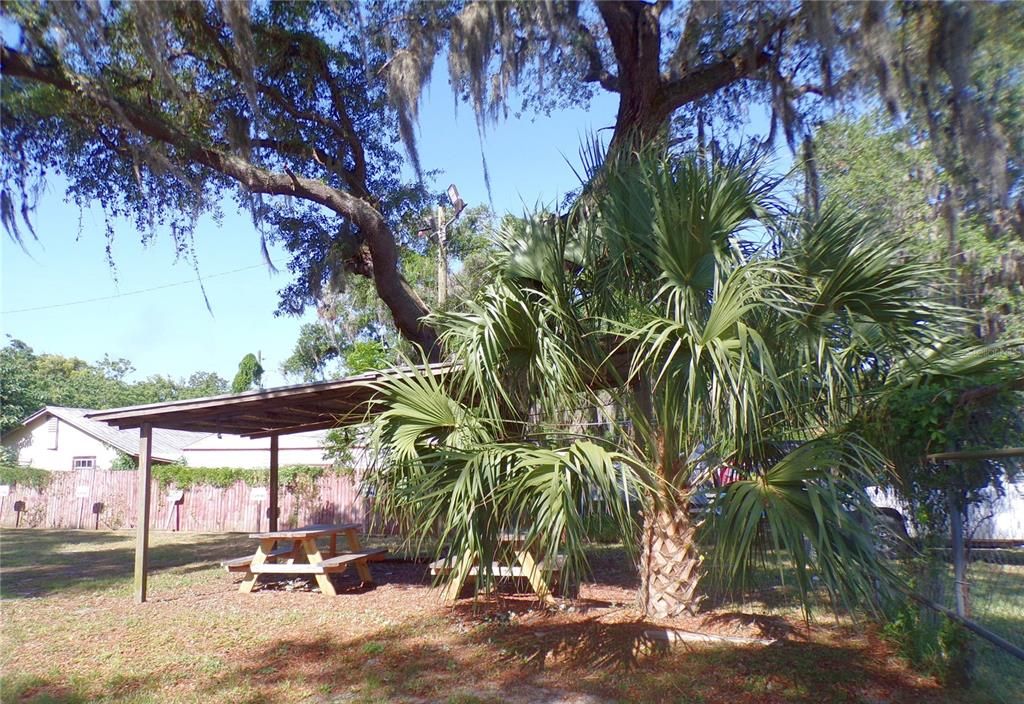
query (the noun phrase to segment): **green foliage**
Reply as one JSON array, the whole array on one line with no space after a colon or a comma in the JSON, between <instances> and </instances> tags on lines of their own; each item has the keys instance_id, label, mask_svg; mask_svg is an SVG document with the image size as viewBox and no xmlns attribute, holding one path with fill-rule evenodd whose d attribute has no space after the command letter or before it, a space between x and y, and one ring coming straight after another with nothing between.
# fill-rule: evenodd
<instances>
[{"instance_id":1,"label":"green foliage","mask_svg":"<svg viewBox=\"0 0 1024 704\"><path fill-rule=\"evenodd\" d=\"M138 469L138 463L135 457L122 451L118 450L114 459L111 463L110 469L113 471L134 471Z\"/></svg>"},{"instance_id":2,"label":"green foliage","mask_svg":"<svg viewBox=\"0 0 1024 704\"><path fill-rule=\"evenodd\" d=\"M20 421L47 405L100 409L184 399L226 393L227 383L215 373L198 372L185 379L176 379L156 374L140 382L128 382L125 377L132 372L131 364L125 359L113 360L107 357L92 366L81 359L49 354L37 354L21 340L11 339L0 351L0 432L5 432L17 426Z\"/></svg>"},{"instance_id":3,"label":"green foliage","mask_svg":"<svg viewBox=\"0 0 1024 704\"><path fill-rule=\"evenodd\" d=\"M885 636L895 643L901 655L909 661L916 669L936 677L947 686L966 687L970 682L973 666L973 649L970 633L962 626L949 619L930 613L925 607L905 596L903 601L897 602L891 609L883 630Z\"/></svg>"},{"instance_id":4,"label":"green foliage","mask_svg":"<svg viewBox=\"0 0 1024 704\"><path fill-rule=\"evenodd\" d=\"M615 476L626 471L626 485L644 497L644 508L685 510L688 497L706 478L707 468L726 462L743 476L715 501L715 519L705 525L719 577L739 587L764 549L778 551L793 567L806 602L814 576L844 605L873 601L876 580L885 575L871 540L872 507L863 489L881 462L879 454L847 428L880 380L875 370L898 362L956 322L947 308L926 295L934 273L925 262L905 257L899 240L870 220L830 205L817 214L786 212L753 162L737 157L716 161L649 150L638 161L626 160L605 167L603 191L585 199L566 219L539 216L509 223L489 270L490 282L463 309L435 316L455 371L390 379L384 388L387 407L376 426L380 463L373 473L382 509L420 536L439 523L453 554L487 564L501 528L529 515L545 550L556 550L559 535L570 558L581 551L586 485L613 508L622 536L634 535ZM613 431L597 442L572 409L605 408L610 399L629 423L630 432L617 425L619 414L604 414ZM773 237L767 248L742 241L750 231Z\"/></svg>"},{"instance_id":5,"label":"green foliage","mask_svg":"<svg viewBox=\"0 0 1024 704\"><path fill-rule=\"evenodd\" d=\"M711 556L712 577L725 585L745 584L764 556L758 549L759 542L790 558L803 605L809 603L812 571L827 588L849 608L859 604L874 604L895 578L888 566L876 559L874 538L857 523L862 514L851 512L851 506L865 510L872 505L862 488L877 482L871 468L882 463L875 450L858 438L824 437L799 445L757 476L733 482L711 502L707 529L717 544ZM780 565L780 577L785 583L785 574Z\"/></svg>"},{"instance_id":6,"label":"green foliage","mask_svg":"<svg viewBox=\"0 0 1024 704\"><path fill-rule=\"evenodd\" d=\"M281 365L281 371L287 376L297 376L305 382L321 380L325 377L328 364L337 358L339 353L339 342L330 324L325 322L302 324L291 355Z\"/></svg>"},{"instance_id":7,"label":"green foliage","mask_svg":"<svg viewBox=\"0 0 1024 704\"><path fill-rule=\"evenodd\" d=\"M838 118L825 123L815 133L816 162L824 195L886 222L903 236L906 251L935 263L938 272L947 271L946 291L972 310L978 335L990 340L1003 331L1008 338L1024 336L1024 282L1005 268L1006 262L1023 253L1016 239L992 233L986 210L966 208L957 218L955 236L951 236L943 204L936 199L956 186L957 174L941 167L934 145L909 123L899 128L879 110L855 120ZM1024 84L1018 81L1016 90L1024 90Z\"/></svg>"},{"instance_id":8,"label":"green foliage","mask_svg":"<svg viewBox=\"0 0 1024 704\"><path fill-rule=\"evenodd\" d=\"M344 353L344 362L347 373L353 375L385 368L393 363L393 356L382 342L374 340L368 341L358 341L352 344Z\"/></svg>"},{"instance_id":9,"label":"green foliage","mask_svg":"<svg viewBox=\"0 0 1024 704\"><path fill-rule=\"evenodd\" d=\"M267 485L269 480L269 469L248 469L225 467L191 467L180 464L155 464L152 468L152 475L161 488L174 487L185 490L195 486L211 486L226 489L238 481L254 487ZM332 470L323 467L303 465L288 465L279 468L279 483L290 490L309 484Z\"/></svg>"},{"instance_id":10,"label":"green foliage","mask_svg":"<svg viewBox=\"0 0 1024 704\"><path fill-rule=\"evenodd\" d=\"M0 466L0 484L15 485L40 491L44 491L53 478L53 473L45 470L2 462Z\"/></svg>"},{"instance_id":11,"label":"green foliage","mask_svg":"<svg viewBox=\"0 0 1024 704\"><path fill-rule=\"evenodd\" d=\"M427 369L389 378L381 387L385 409L375 425L373 442L378 460L363 479L375 489L376 507L384 516L397 520L417 553L426 544L448 545L455 563L453 579L464 580L475 563L481 566L477 584L488 585L494 578L491 563L505 558L501 534L524 531L526 541L546 564L554 564L557 553L566 553L562 576L570 583L585 571L583 548L599 517L617 523L620 535L634 534L637 529L618 492L623 483L633 491L646 487L643 471L632 459L587 439L564 435L559 438L549 437L543 447L532 439L508 437L502 419L489 417L483 407L460 402L445 393L444 379ZM586 509L596 505L608 511Z\"/></svg>"},{"instance_id":12,"label":"green foliage","mask_svg":"<svg viewBox=\"0 0 1024 704\"><path fill-rule=\"evenodd\" d=\"M361 435L365 434L366 430L365 426L348 426L332 429L327 433L324 444L324 458L331 460L335 471L340 473L353 474L353 464L354 458L353 447Z\"/></svg>"},{"instance_id":13,"label":"green foliage","mask_svg":"<svg viewBox=\"0 0 1024 704\"><path fill-rule=\"evenodd\" d=\"M249 353L244 356L239 364L238 370L231 384L231 389L233 393L241 393L261 384L261 379L264 371L256 355Z\"/></svg>"},{"instance_id":14,"label":"green foliage","mask_svg":"<svg viewBox=\"0 0 1024 704\"><path fill-rule=\"evenodd\" d=\"M937 462L926 459L928 454L962 450L979 451L1018 445L1024 438L1024 395L1013 389L1024 376L1024 365L1014 340L1001 345L945 344L923 352L913 363L890 370L877 398L864 409L862 427L892 465L897 488L911 504L919 524L928 531L944 527L951 497L961 509L981 499L981 492L990 486L1002 491L1003 478L1016 472L1013 463L988 459Z\"/></svg>"}]
</instances>

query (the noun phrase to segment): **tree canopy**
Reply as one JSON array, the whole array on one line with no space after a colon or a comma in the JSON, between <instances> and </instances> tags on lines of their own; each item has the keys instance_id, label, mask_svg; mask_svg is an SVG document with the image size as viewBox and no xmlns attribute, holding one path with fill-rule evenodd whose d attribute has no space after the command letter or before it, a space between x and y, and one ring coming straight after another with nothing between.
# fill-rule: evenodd
<instances>
[{"instance_id":1,"label":"tree canopy","mask_svg":"<svg viewBox=\"0 0 1024 704\"><path fill-rule=\"evenodd\" d=\"M228 391L228 382L213 372L195 372L186 379L177 379L164 375L153 375L141 381L130 382L126 379L134 370L129 360L105 358L92 365L79 358L34 352L32 348L20 340L12 339L0 351L0 433L7 432L28 416L47 405L100 409L201 397L222 394Z\"/></svg>"},{"instance_id":2,"label":"tree canopy","mask_svg":"<svg viewBox=\"0 0 1024 704\"><path fill-rule=\"evenodd\" d=\"M15 239L31 226L31 211L40 180L55 171L68 177L70 197L82 204L98 202L111 214L132 217L146 238L163 225L187 255L195 217L218 208L225 192L250 211L264 238L287 246L294 280L282 293L281 311L293 313L318 302L323 291L342 291L349 274L368 278L403 336L435 354L436 333L422 320L430 306L406 275L400 256L419 226L411 220L434 198L416 153L414 136L420 96L437 57L447 54L449 73L458 94L473 106L482 134L489 120L522 110L543 112L585 102L598 89L618 95L619 104L610 142L613 152L667 136L716 145L758 105L771 114L771 132L756 138L770 144L779 133L795 148L836 101L879 101L893 114L910 115L934 138L942 167L957 175L957 202L978 204L993 232L1020 231L1020 138L1010 130L1015 113L986 100L994 85L1020 87L1019 75L998 71L1004 46L1020 45L1020 8L959 3L849 3L843 2L693 3L275 2L251 4L242 0L115 4L8 2L1 12L11 28L2 51L3 184L0 216ZM998 56L977 71L975 57Z\"/></svg>"}]
</instances>

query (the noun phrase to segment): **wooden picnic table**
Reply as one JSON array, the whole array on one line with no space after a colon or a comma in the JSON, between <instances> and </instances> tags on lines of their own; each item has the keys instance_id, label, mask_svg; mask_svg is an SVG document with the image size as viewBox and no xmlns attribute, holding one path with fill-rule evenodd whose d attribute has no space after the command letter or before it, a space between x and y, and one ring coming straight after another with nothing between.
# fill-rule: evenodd
<instances>
[{"instance_id":1,"label":"wooden picnic table","mask_svg":"<svg viewBox=\"0 0 1024 704\"><path fill-rule=\"evenodd\" d=\"M372 583L373 579L368 564L371 559L378 558L388 551L382 548L365 550L360 546L357 532L361 526L355 523L336 525L318 524L290 530L249 534L249 538L260 541L254 555L225 561L221 563L229 572L246 572L246 576L239 588L239 592L250 593L262 574L312 574L323 594L335 597L337 593L328 575L344 572L350 565L354 565L363 583ZM349 550L339 553L337 549L337 537L340 533L345 535ZM316 542L323 538L329 539L329 548L325 556Z\"/></svg>"},{"instance_id":2,"label":"wooden picnic table","mask_svg":"<svg viewBox=\"0 0 1024 704\"><path fill-rule=\"evenodd\" d=\"M549 566L536 558L524 532L506 532L499 535L499 541L510 546L514 563L504 564L496 561L491 564L491 574L500 577L525 577L539 598L549 604L555 601L552 587L544 575L549 575L557 579L566 559L563 555L557 555L555 564ZM450 557L430 563L431 575L448 574L454 572L456 567L455 560ZM450 604L456 602L465 580L455 578L446 586L444 593L444 600ZM472 565L465 579L475 579L480 570L478 565Z\"/></svg>"}]
</instances>

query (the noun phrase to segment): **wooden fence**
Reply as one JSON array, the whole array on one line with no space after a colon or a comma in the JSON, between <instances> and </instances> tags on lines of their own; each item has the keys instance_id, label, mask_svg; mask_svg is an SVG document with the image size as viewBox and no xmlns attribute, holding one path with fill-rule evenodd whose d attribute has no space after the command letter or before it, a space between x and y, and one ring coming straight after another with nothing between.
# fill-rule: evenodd
<instances>
[{"instance_id":1,"label":"wooden fence","mask_svg":"<svg viewBox=\"0 0 1024 704\"><path fill-rule=\"evenodd\" d=\"M80 470L54 473L51 482L42 492L14 485L8 496L0 498L0 526L32 528L128 529L137 527L137 473L131 471ZM268 529L266 490L237 482L229 487L196 486L182 491L180 501L154 481L151 493L151 529L202 532L252 532ZM280 529L315 523L356 522L368 527L370 513L368 499L359 493L356 480L347 476L326 475L293 492L282 485L279 497Z\"/></svg>"}]
</instances>

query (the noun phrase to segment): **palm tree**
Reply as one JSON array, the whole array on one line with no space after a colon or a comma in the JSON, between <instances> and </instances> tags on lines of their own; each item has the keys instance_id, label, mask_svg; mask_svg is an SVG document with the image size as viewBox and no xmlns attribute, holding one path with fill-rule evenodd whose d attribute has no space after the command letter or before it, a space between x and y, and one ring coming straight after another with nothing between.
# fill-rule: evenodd
<instances>
[{"instance_id":1,"label":"palm tree","mask_svg":"<svg viewBox=\"0 0 1024 704\"><path fill-rule=\"evenodd\" d=\"M587 196L566 219L538 215L505 228L487 287L462 310L435 317L455 371L443 379L428 370L394 378L381 388L386 409L375 426L381 460L372 475L385 512L404 521L414 538L423 539L438 524L463 577L474 563L483 565L483 583L502 530L523 525L545 556L566 551L569 571L581 571L590 500L608 505L625 536L638 535L643 607L651 615L668 616L699 608L701 579L709 569L734 583L743 580L764 541L788 555L804 595L814 573L837 599L869 599L879 567L862 517L871 511L864 490L883 463L877 452L847 428L882 367L929 342L938 333L939 307L925 294L932 274L922 264L902 258L899 240L864 218L827 207L817 217L787 212L776 198L777 183L760 176L755 165L739 159L717 163L660 153L605 166L598 193ZM726 463L743 477L718 495L705 527L694 523L689 504L712 468ZM618 491L623 483L645 496L642 531L637 531ZM585 414L610 407L603 434L594 433ZM711 545L709 566L701 545Z\"/></svg>"}]
</instances>

